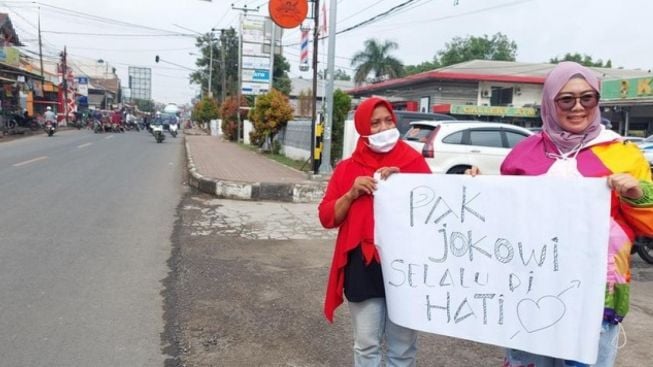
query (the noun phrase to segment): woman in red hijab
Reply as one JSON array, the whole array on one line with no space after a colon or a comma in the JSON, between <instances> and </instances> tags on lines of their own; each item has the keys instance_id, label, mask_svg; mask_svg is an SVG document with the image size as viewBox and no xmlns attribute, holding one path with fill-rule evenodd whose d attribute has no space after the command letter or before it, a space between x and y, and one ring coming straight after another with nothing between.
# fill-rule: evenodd
<instances>
[{"instance_id":1,"label":"woman in red hijab","mask_svg":"<svg viewBox=\"0 0 653 367\"><path fill-rule=\"evenodd\" d=\"M352 157L341 161L336 167L330 180L324 197L318 208L320 221L325 228L339 228L326 294L324 309L326 318L332 323L335 309L343 302L343 292L348 301L354 332L354 354L355 366L379 366L382 359L382 342L384 338L387 346L386 364L396 366L415 366L417 332L391 323L387 316L382 270L374 242L373 194L377 181L372 177L377 172L384 181L392 173L431 173L422 155L399 139L399 132L396 127L396 118L390 104L385 100L378 98L369 98L360 104L354 115L355 127L360 136Z\"/></svg>"}]
</instances>

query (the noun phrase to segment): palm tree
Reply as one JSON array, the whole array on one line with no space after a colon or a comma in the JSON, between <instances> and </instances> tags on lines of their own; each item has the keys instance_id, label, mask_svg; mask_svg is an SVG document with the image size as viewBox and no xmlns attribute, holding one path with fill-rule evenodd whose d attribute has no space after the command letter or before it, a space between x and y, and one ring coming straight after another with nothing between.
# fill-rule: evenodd
<instances>
[{"instance_id":1,"label":"palm tree","mask_svg":"<svg viewBox=\"0 0 653 367\"><path fill-rule=\"evenodd\" d=\"M365 49L355 54L350 64L357 69L354 78L355 83L358 85L365 81L372 71L376 80L383 78L381 77L395 78L399 76L403 73L403 65L399 60L389 55L389 51L393 50L398 48L398 43L387 40L382 44L374 39L369 39L365 41Z\"/></svg>"}]
</instances>

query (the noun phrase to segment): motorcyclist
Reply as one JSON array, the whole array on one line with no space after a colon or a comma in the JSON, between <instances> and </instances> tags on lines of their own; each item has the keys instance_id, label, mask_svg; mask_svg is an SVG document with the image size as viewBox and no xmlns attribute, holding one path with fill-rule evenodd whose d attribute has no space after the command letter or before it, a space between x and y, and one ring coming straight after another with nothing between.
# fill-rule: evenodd
<instances>
[{"instance_id":1,"label":"motorcyclist","mask_svg":"<svg viewBox=\"0 0 653 367\"><path fill-rule=\"evenodd\" d=\"M122 131L122 113L117 108L111 115L110 119L111 121L112 127L117 131Z\"/></svg>"},{"instance_id":2,"label":"motorcyclist","mask_svg":"<svg viewBox=\"0 0 653 367\"><path fill-rule=\"evenodd\" d=\"M46 126L48 122L52 124L52 126L56 129L57 127L56 114L53 112L51 107L49 106L46 107L46 111L44 114L44 119L46 124Z\"/></svg>"}]
</instances>

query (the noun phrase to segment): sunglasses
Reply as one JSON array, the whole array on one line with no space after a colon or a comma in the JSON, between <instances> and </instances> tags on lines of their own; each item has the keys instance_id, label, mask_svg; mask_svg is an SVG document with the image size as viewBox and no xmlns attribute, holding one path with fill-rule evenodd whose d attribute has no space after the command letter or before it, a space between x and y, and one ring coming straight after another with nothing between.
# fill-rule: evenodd
<instances>
[{"instance_id":1,"label":"sunglasses","mask_svg":"<svg viewBox=\"0 0 653 367\"><path fill-rule=\"evenodd\" d=\"M578 100L583 108L590 109L596 107L598 103L600 96L598 93L586 93L579 96L570 95L566 95L559 97L554 100L556 104L560 109L564 111L568 111L572 110Z\"/></svg>"}]
</instances>

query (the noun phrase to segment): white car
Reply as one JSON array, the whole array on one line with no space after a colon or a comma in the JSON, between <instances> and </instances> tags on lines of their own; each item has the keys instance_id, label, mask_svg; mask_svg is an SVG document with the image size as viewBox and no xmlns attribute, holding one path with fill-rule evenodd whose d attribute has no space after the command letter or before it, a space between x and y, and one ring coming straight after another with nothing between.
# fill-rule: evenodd
<instances>
[{"instance_id":1,"label":"white car","mask_svg":"<svg viewBox=\"0 0 653 367\"><path fill-rule=\"evenodd\" d=\"M509 152L517 143L533 134L527 129L514 125L503 123L476 121L462 121L417 121L411 122L411 127L402 138L411 146L424 156L433 173L462 174L468 167L478 166L482 174L499 174L501 163Z\"/></svg>"}]
</instances>

